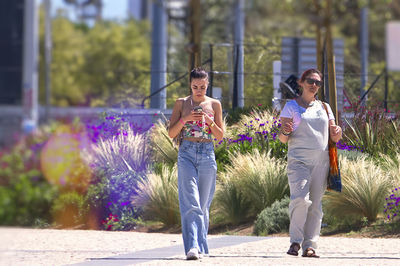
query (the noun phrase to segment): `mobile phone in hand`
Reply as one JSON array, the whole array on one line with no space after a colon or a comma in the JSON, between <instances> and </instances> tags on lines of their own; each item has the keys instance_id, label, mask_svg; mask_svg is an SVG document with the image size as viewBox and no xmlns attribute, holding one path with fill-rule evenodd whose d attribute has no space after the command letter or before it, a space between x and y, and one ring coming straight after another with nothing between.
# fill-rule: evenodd
<instances>
[{"instance_id":1,"label":"mobile phone in hand","mask_svg":"<svg viewBox=\"0 0 400 266\"><path fill-rule=\"evenodd\" d=\"M204 109L200 106L196 106L192 109L196 112L201 113L203 110Z\"/></svg>"}]
</instances>

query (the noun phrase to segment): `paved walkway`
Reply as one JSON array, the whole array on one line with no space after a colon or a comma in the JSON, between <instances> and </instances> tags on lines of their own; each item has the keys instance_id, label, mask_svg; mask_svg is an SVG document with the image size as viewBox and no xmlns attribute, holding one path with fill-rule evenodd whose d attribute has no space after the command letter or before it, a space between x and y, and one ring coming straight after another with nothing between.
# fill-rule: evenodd
<instances>
[{"instance_id":1,"label":"paved walkway","mask_svg":"<svg viewBox=\"0 0 400 266\"><path fill-rule=\"evenodd\" d=\"M210 255L198 261L186 261L183 252L181 235L177 234L144 233L132 232L118 232L71 230L30 229L0 227L0 265L65 265L69 264L78 265L187 265L191 264L212 265L341 265L400 265L400 239L386 239L327 237L320 238L318 253L322 258L316 259L289 256L285 253L289 245L289 237L263 237L243 236L209 235Z\"/></svg>"}]
</instances>

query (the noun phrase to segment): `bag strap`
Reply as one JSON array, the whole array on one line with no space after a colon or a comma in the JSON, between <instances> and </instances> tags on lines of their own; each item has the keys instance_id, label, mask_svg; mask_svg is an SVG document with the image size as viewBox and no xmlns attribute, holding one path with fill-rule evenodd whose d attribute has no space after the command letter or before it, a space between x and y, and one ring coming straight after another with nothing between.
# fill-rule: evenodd
<instances>
[{"instance_id":1,"label":"bag strap","mask_svg":"<svg viewBox=\"0 0 400 266\"><path fill-rule=\"evenodd\" d=\"M326 105L325 102L321 101L322 104L326 112L328 117L328 122L329 120L329 113ZM328 123L328 133L329 131L329 121ZM330 136L329 137L330 139Z\"/></svg>"},{"instance_id":2,"label":"bag strap","mask_svg":"<svg viewBox=\"0 0 400 266\"><path fill-rule=\"evenodd\" d=\"M179 147L181 143L183 138L183 131L185 126L184 126L179 133L176 138L177 138L177 144ZM183 114L184 105L186 101L186 97L184 98L183 99L182 104L180 112L180 118L178 119L181 119Z\"/></svg>"},{"instance_id":3,"label":"bag strap","mask_svg":"<svg viewBox=\"0 0 400 266\"><path fill-rule=\"evenodd\" d=\"M328 116L329 119L329 113L326 105L325 102L321 101L322 104Z\"/></svg>"},{"instance_id":4,"label":"bag strap","mask_svg":"<svg viewBox=\"0 0 400 266\"><path fill-rule=\"evenodd\" d=\"M183 98L182 104L180 112L180 116L181 114L180 118L182 118L183 112L183 108L186 100L186 96L185 98Z\"/></svg>"},{"instance_id":5,"label":"bag strap","mask_svg":"<svg viewBox=\"0 0 400 266\"><path fill-rule=\"evenodd\" d=\"M331 139L330 134L329 121L328 124L328 138L329 146L335 146L336 148L336 143ZM329 113L327 108L326 103L321 101L322 104L326 112L328 117L328 122L329 120Z\"/></svg>"},{"instance_id":6,"label":"bag strap","mask_svg":"<svg viewBox=\"0 0 400 266\"><path fill-rule=\"evenodd\" d=\"M187 97L183 98L183 99L180 112L180 120L182 118L183 114L184 105L187 99ZM182 131L182 130L185 128L182 128L181 133Z\"/></svg>"}]
</instances>

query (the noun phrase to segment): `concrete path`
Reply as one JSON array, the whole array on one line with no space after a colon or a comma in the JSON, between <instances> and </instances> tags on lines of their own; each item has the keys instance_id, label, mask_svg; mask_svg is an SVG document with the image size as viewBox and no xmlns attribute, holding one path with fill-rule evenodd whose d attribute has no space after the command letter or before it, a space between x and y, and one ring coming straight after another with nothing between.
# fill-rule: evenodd
<instances>
[{"instance_id":1,"label":"concrete path","mask_svg":"<svg viewBox=\"0 0 400 266\"><path fill-rule=\"evenodd\" d=\"M84 262L75 265L130 265L143 263L147 263L153 261L181 261L182 259L183 245L176 245L168 247L154 249L144 250L132 253L120 255L119 256L104 258L89 258L90 262ZM231 246L258 241L264 239L268 239L267 237L245 236L221 236L217 238L211 238L209 241L209 249L211 250Z\"/></svg>"},{"instance_id":2,"label":"concrete path","mask_svg":"<svg viewBox=\"0 0 400 266\"><path fill-rule=\"evenodd\" d=\"M334 237L320 237L318 253L322 258L314 259L285 255L289 245L289 237L263 237L243 236L209 235L210 256L205 257L198 261L186 261L183 252L181 235L177 234L144 233L132 232L118 232L71 230L29 229L0 227L0 265L131 265L187 265L191 264L212 265L349 265L400 265L400 239L389 238L385 239Z\"/></svg>"}]
</instances>

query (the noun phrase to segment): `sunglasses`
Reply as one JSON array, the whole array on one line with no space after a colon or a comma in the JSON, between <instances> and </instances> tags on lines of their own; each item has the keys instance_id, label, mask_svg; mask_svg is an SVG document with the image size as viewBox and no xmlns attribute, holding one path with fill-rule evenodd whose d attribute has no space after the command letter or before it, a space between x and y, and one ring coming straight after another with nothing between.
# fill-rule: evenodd
<instances>
[{"instance_id":1,"label":"sunglasses","mask_svg":"<svg viewBox=\"0 0 400 266\"><path fill-rule=\"evenodd\" d=\"M311 85L314 84L319 87L323 86L322 85L322 81L316 80L311 78L307 78L305 79L307 83Z\"/></svg>"}]
</instances>

